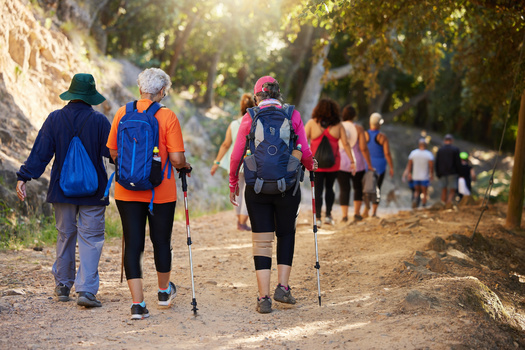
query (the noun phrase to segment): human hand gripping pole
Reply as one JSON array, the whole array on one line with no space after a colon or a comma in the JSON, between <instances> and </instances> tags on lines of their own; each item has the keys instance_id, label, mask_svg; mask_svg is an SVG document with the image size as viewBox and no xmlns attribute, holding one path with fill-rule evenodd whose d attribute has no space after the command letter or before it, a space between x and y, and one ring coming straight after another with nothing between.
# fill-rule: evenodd
<instances>
[{"instance_id":1,"label":"human hand gripping pole","mask_svg":"<svg viewBox=\"0 0 525 350\"><path fill-rule=\"evenodd\" d=\"M197 313L197 304L195 294L194 274L193 270L192 255L191 245L192 245L190 230L189 215L188 207L187 190L187 184L186 175L191 176L190 174L192 170L191 166L190 168L183 168L177 169L179 176L181 180L182 189L184 194L184 199L185 211L186 223L187 243L189 251L190 270L191 274L192 294L192 300L191 305L193 306L192 310L195 316Z\"/></svg>"},{"instance_id":2,"label":"human hand gripping pole","mask_svg":"<svg viewBox=\"0 0 525 350\"><path fill-rule=\"evenodd\" d=\"M321 299L320 276L320 269L318 249L317 231L318 229L317 225L315 199L315 186L314 181L315 177L315 173L312 169L309 173L310 177L312 196L312 205L313 223L313 227L315 246L316 263L314 267L316 268L317 272L318 296L319 307L321 305Z\"/></svg>"}]
</instances>

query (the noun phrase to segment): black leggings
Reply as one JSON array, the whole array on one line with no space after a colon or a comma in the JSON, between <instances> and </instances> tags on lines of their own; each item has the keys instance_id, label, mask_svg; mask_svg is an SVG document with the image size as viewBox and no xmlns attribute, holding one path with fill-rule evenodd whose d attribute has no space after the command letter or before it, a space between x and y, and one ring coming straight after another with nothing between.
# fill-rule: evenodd
<instances>
[{"instance_id":1,"label":"black leggings","mask_svg":"<svg viewBox=\"0 0 525 350\"><path fill-rule=\"evenodd\" d=\"M338 172L337 178L340 190L339 204L344 206L348 206L350 202L350 197L351 189L350 180L352 184L354 189L354 201L363 201L363 184L362 182L365 172L364 170L355 173L355 175L349 172L341 171Z\"/></svg>"},{"instance_id":2,"label":"black leggings","mask_svg":"<svg viewBox=\"0 0 525 350\"><path fill-rule=\"evenodd\" d=\"M252 232L275 232L277 239L277 264L292 266L295 242L296 222L299 211L299 205L301 201L301 192L299 189L294 197L292 194L293 189L285 192L284 195L278 194L273 195L263 194L256 194L252 186L246 186L245 191L245 200L252 228ZM268 257L260 256L254 256L254 261L256 270L271 269L272 259Z\"/></svg>"},{"instance_id":3,"label":"black leggings","mask_svg":"<svg viewBox=\"0 0 525 350\"><path fill-rule=\"evenodd\" d=\"M154 216L150 214L148 208L149 203L143 202L132 202L115 200L121 217L125 245L124 254L124 266L127 279L142 278L142 256L144 251L146 220L148 221L150 230L150 237L154 251L154 259L157 272L165 273L171 271L172 258L171 238L176 201L167 203L153 205L153 210Z\"/></svg>"},{"instance_id":4,"label":"black leggings","mask_svg":"<svg viewBox=\"0 0 525 350\"><path fill-rule=\"evenodd\" d=\"M315 172L315 196L316 216L319 220L321 217L321 213L323 202L323 192L326 188L325 200L326 208L326 216L331 218L331 213L332 209L335 199L334 184L337 177L338 172L336 171L334 172Z\"/></svg>"}]
</instances>

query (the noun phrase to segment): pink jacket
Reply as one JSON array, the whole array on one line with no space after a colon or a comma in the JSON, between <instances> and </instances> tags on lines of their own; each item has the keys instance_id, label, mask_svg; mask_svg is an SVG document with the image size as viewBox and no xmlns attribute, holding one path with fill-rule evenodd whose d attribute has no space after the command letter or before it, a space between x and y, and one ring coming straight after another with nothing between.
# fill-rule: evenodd
<instances>
[{"instance_id":1,"label":"pink jacket","mask_svg":"<svg viewBox=\"0 0 525 350\"><path fill-rule=\"evenodd\" d=\"M235 192L238 182L238 176L236 176L237 169L242 159L246 142L246 135L249 134L252 122L252 118L248 112L243 116L234 146L233 150L231 154L229 184L231 192ZM291 118L293 127L296 134L298 135L297 144L301 144L302 157L301 162L308 170L313 170L313 158L312 153L308 144L303 122L302 121L300 114L297 110L294 110ZM263 106L260 108L264 108L268 106Z\"/></svg>"}]
</instances>

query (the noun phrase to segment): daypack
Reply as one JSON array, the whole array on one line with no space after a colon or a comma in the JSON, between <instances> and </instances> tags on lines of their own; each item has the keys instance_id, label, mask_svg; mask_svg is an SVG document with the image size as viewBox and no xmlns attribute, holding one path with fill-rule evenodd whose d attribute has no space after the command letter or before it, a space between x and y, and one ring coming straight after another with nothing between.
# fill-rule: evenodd
<instances>
[{"instance_id":1,"label":"daypack","mask_svg":"<svg viewBox=\"0 0 525 350\"><path fill-rule=\"evenodd\" d=\"M323 132L321 141L318 147L314 156L318 163L318 167L324 169L330 168L335 165L335 156L332 147L328 138L325 134L325 132ZM329 129L325 129L325 131L327 130Z\"/></svg>"},{"instance_id":2,"label":"daypack","mask_svg":"<svg viewBox=\"0 0 525 350\"><path fill-rule=\"evenodd\" d=\"M297 135L294 130L291 118L295 106L284 105L282 109L274 106L249 108L248 112L252 118L250 133L246 136L244 167L245 181L247 185L254 187L255 193L272 194L284 193L295 185L294 196L304 173L299 159L292 155L292 151L296 148Z\"/></svg>"},{"instance_id":3,"label":"daypack","mask_svg":"<svg viewBox=\"0 0 525 350\"><path fill-rule=\"evenodd\" d=\"M82 131L90 116L87 116L78 133L74 132L74 127L66 116L66 123L74 135L70 142L60 174L59 184L66 197L86 197L94 195L98 189L98 174L80 138Z\"/></svg>"},{"instance_id":4,"label":"daypack","mask_svg":"<svg viewBox=\"0 0 525 350\"><path fill-rule=\"evenodd\" d=\"M126 112L119 122L117 133L118 156L116 162L116 171L111 176L105 194L106 198L109 193L109 189L114 175L117 182L126 189L134 191L152 190L152 197L149 208L151 213L153 208L154 192L154 188L161 184L166 166L168 169L168 179L171 175L171 166L168 166L169 160L167 158L163 169L161 163L153 158L153 149L159 145L159 129L158 122L155 116L156 112L162 107L159 103L153 102L147 109L142 112L137 111L137 101L126 103Z\"/></svg>"},{"instance_id":5,"label":"daypack","mask_svg":"<svg viewBox=\"0 0 525 350\"><path fill-rule=\"evenodd\" d=\"M365 204L368 208L368 203L372 202L373 203L377 203L380 199L380 190L378 186L378 174L374 171L368 170L363 177L362 181L363 185L363 199L365 200Z\"/></svg>"}]
</instances>

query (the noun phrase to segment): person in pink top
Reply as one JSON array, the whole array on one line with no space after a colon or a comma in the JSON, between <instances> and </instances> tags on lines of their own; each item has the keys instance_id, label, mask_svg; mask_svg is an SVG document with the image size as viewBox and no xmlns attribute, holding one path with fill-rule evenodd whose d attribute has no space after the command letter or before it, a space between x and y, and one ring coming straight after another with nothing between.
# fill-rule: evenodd
<instances>
[{"instance_id":1,"label":"person in pink top","mask_svg":"<svg viewBox=\"0 0 525 350\"><path fill-rule=\"evenodd\" d=\"M245 191L245 200L251 224L254 261L258 286L259 295L257 299L256 310L260 313L270 313L272 309L272 300L270 296L270 283L274 234L277 238L277 263L278 283L272 299L281 302L295 305L296 301L291 294L291 289L288 284L291 271L295 242L296 222L301 196L300 190L294 193L294 188L278 194L270 194L256 193L253 185L246 184ZM230 160L230 200L233 205L239 205L236 198L239 194L237 170L243 158L246 141L246 137L250 132L252 121L250 114L246 113L242 119ZM254 88L254 97L256 105L262 109L272 105L281 109L284 105L278 82L272 76L264 76L257 81ZM300 113L294 109L291 119L293 128L298 137L296 144L302 146L301 162L308 170L313 171L317 169L317 164L308 145L306 135Z\"/></svg>"},{"instance_id":2,"label":"person in pink top","mask_svg":"<svg viewBox=\"0 0 525 350\"><path fill-rule=\"evenodd\" d=\"M316 215L318 227L321 227L321 211L323 203L323 193L326 189L325 196L326 213L324 223L330 225L334 224L331 213L335 198L335 193L333 188L340 166L339 139L344 149L350 160L350 171L354 174L356 168L354 158L349 144L347 138L345 130L341 122L339 105L334 101L328 98L323 98L317 104L312 113L312 119L307 122L305 129L308 140L311 140L312 153L315 154L324 136L328 137L335 159L334 165L328 168L320 168L316 171L315 180Z\"/></svg>"}]
</instances>

